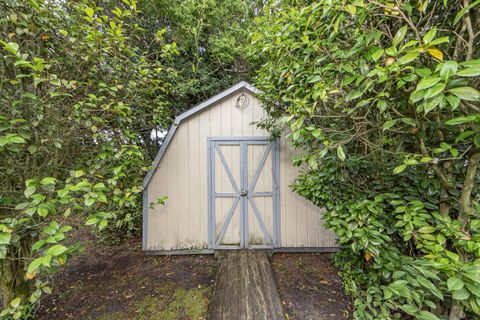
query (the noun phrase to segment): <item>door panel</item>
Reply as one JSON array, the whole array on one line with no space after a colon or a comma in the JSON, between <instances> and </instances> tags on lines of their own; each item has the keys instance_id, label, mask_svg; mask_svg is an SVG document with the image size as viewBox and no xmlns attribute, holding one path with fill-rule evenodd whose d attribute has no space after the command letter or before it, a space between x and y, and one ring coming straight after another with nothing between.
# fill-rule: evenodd
<instances>
[{"instance_id":1,"label":"door panel","mask_svg":"<svg viewBox=\"0 0 480 320\"><path fill-rule=\"evenodd\" d=\"M240 179L240 145L225 145L217 144L214 151L215 175L215 185L217 193L232 193L236 192L234 188L236 186L238 190ZM234 183L233 184L231 178L233 178Z\"/></svg>"},{"instance_id":2,"label":"door panel","mask_svg":"<svg viewBox=\"0 0 480 320\"><path fill-rule=\"evenodd\" d=\"M278 195L278 178L278 165L275 164L278 157L277 145L265 139L253 138L232 138L232 140L222 139L210 139L208 144L209 168L209 244L210 248L260 248L271 247L279 242Z\"/></svg>"},{"instance_id":3,"label":"door panel","mask_svg":"<svg viewBox=\"0 0 480 320\"><path fill-rule=\"evenodd\" d=\"M248 247L264 246L273 245L273 222L272 197L250 197L248 200L248 216L247 220L248 226L248 234L247 243Z\"/></svg>"},{"instance_id":4,"label":"door panel","mask_svg":"<svg viewBox=\"0 0 480 320\"><path fill-rule=\"evenodd\" d=\"M216 214L215 229L217 230L215 242L217 246L240 246L240 242L241 232L240 227L241 211L239 197L233 198L216 198L215 200Z\"/></svg>"},{"instance_id":5,"label":"door panel","mask_svg":"<svg viewBox=\"0 0 480 320\"><path fill-rule=\"evenodd\" d=\"M246 149L248 157L247 167L248 203L246 211L247 212L248 234L246 242L249 247L272 245L273 243L272 235L273 227L273 208L272 204L273 186L272 171L273 165L271 147L270 142L260 142L252 143L247 141Z\"/></svg>"},{"instance_id":6,"label":"door panel","mask_svg":"<svg viewBox=\"0 0 480 320\"><path fill-rule=\"evenodd\" d=\"M214 212L212 217L214 230L213 235L214 236L213 243L215 247L227 246L232 247L241 247L242 232L243 226L241 226L242 220L242 204L240 195L241 179L241 174L240 155L241 147L239 142L211 142L210 147L213 168L212 172L213 204Z\"/></svg>"},{"instance_id":7,"label":"door panel","mask_svg":"<svg viewBox=\"0 0 480 320\"><path fill-rule=\"evenodd\" d=\"M259 192L272 192L272 158L271 145L267 143L268 144L247 144L248 164L248 175L247 179L249 188L250 191Z\"/></svg>"}]
</instances>

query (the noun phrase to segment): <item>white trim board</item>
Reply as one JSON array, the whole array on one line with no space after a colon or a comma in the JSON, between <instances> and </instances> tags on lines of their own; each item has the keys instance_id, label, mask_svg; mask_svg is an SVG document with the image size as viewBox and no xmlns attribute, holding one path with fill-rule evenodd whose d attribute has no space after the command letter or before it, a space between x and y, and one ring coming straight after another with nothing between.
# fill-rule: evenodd
<instances>
[{"instance_id":1,"label":"white trim board","mask_svg":"<svg viewBox=\"0 0 480 320\"><path fill-rule=\"evenodd\" d=\"M144 191L146 189L150 181L162 158L167 149L169 144L173 137L177 128L183 120L188 118L200 112L218 102L230 96L231 95L243 90L246 90L254 94L260 92L254 87L250 84L244 81L241 81L235 85L192 108L176 117L163 142L156 156L151 168L146 175L143 181Z\"/></svg>"}]
</instances>

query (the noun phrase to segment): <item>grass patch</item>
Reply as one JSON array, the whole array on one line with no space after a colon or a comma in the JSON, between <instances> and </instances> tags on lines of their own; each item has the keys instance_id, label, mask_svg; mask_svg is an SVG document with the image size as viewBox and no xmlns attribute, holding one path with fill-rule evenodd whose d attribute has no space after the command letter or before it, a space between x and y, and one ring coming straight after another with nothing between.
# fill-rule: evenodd
<instances>
[{"instance_id":1,"label":"grass patch","mask_svg":"<svg viewBox=\"0 0 480 320\"><path fill-rule=\"evenodd\" d=\"M175 288L175 284L169 283L156 289L156 296L148 296L143 299L138 301L126 311L106 314L99 318L99 320L139 319L164 320L172 320L183 319L200 320L206 318L208 307L208 301L211 294L211 288L206 288L200 287L191 289Z\"/></svg>"}]
</instances>

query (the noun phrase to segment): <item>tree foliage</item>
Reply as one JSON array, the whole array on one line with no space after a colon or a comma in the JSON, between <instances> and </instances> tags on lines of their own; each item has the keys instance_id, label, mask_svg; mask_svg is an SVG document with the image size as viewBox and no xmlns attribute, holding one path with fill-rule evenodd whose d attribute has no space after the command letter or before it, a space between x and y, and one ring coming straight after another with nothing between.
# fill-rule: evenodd
<instances>
[{"instance_id":1,"label":"tree foliage","mask_svg":"<svg viewBox=\"0 0 480 320\"><path fill-rule=\"evenodd\" d=\"M294 146L305 151L293 161L305 169L292 187L296 192L327 210L324 216L326 226L337 234L342 250L336 257L347 291L355 297L355 319L399 319L409 315L417 319L437 319L447 316L451 319L480 315L480 209L479 201L480 117L479 2L461 1L322 0L316 1L273 1L264 11L252 36L252 51L264 61L256 82L270 116L262 124L275 133L286 123L290 131L289 138Z\"/></svg>"},{"instance_id":2,"label":"tree foliage","mask_svg":"<svg viewBox=\"0 0 480 320\"><path fill-rule=\"evenodd\" d=\"M93 0L66 1L30 0L5 0L0 3L0 191L0 250L2 319L17 319L31 317L42 295L52 290L46 281L40 281L66 263L73 254L82 251L82 247L67 240L72 228L69 224L71 214L82 217L85 223L99 231L104 240L114 242L139 233L141 222L141 181L162 139L160 133L168 128L174 116L216 92L249 75L250 69L245 59L248 28L257 6L256 1L237 0L233 1L211 0L194 1L132 0L113 1ZM162 204L166 198L160 198L156 202Z\"/></svg>"},{"instance_id":3,"label":"tree foliage","mask_svg":"<svg viewBox=\"0 0 480 320\"><path fill-rule=\"evenodd\" d=\"M65 263L71 255L83 249L79 244L66 245L65 239L72 228L68 224L68 216L75 214L85 217L86 224L102 230L109 221L126 232L138 228L141 209L141 182L145 169L142 134L144 124L154 122L153 115L166 114L166 96L170 88L165 75L170 70L159 61L150 59L134 44L143 31L135 22L136 1L125 0L113 8L105 9L88 0L64 3L52 1L1 1L0 70L0 211L0 255L3 310L0 317L18 319L30 316L33 311L28 303L36 303L42 294L52 291L46 284L36 278L40 275L49 273ZM161 58L175 53L175 47L157 38Z\"/></svg>"},{"instance_id":4,"label":"tree foliage","mask_svg":"<svg viewBox=\"0 0 480 320\"><path fill-rule=\"evenodd\" d=\"M139 24L147 31L145 35L145 43L150 43L160 29L163 38L176 44L179 54L164 63L177 71L170 74L170 81L175 84L170 94L172 104L170 109L173 114L177 114L223 90L229 86L241 80L249 80L251 73L251 64L248 60L246 46L252 20L260 4L253 0L173 0L142 0L139 5L143 11ZM155 46L151 46L149 50L156 50Z\"/></svg>"}]
</instances>

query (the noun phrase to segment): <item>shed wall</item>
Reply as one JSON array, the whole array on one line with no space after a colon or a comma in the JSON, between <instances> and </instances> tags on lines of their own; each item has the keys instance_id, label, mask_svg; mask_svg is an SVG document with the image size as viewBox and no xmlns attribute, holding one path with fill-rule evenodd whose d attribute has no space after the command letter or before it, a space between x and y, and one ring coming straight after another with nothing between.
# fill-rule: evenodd
<instances>
[{"instance_id":1,"label":"shed wall","mask_svg":"<svg viewBox=\"0 0 480 320\"><path fill-rule=\"evenodd\" d=\"M205 249L208 243L207 137L252 136L267 137L268 133L250 123L260 120L265 114L258 99L245 90L251 101L246 109L235 108L235 103L241 92L236 93L181 122L154 174L147 188L149 202L166 195L168 199L166 205L156 205L153 209L149 208L147 213L145 250ZM322 210L304 199L294 194L288 187L294 180L299 170L291 165L291 159L295 152L282 138L280 144L280 221L281 243L282 247L336 247L334 234L324 229L321 217Z\"/></svg>"}]
</instances>

